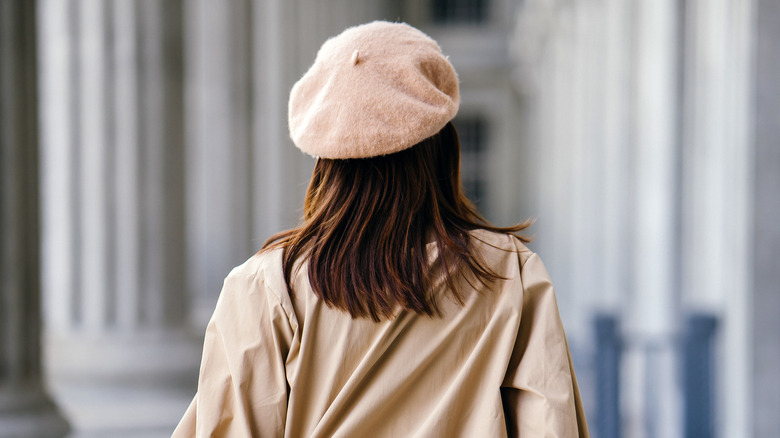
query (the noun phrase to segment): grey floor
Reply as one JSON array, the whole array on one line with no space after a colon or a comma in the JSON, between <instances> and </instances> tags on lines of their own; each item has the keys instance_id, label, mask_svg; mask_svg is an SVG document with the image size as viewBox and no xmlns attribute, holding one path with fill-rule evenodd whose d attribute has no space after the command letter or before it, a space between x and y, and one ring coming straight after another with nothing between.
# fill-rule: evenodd
<instances>
[{"instance_id":1,"label":"grey floor","mask_svg":"<svg viewBox=\"0 0 780 438\"><path fill-rule=\"evenodd\" d=\"M73 428L69 438L146 438L169 437L191 400L194 394L180 389L161 387L103 386L91 386L83 384L60 384L50 385L50 391Z\"/></svg>"}]
</instances>

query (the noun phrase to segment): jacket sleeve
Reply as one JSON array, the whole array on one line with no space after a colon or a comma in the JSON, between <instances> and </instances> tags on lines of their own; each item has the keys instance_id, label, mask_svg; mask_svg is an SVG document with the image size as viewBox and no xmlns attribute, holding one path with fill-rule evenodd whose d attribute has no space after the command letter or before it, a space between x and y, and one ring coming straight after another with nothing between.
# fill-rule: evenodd
<instances>
[{"instance_id":1,"label":"jacket sleeve","mask_svg":"<svg viewBox=\"0 0 780 438\"><path fill-rule=\"evenodd\" d=\"M197 393L173 434L173 438L196 437L280 437L284 434L287 405L287 383L285 371L285 359L292 333L288 317L277 296L267 289L262 278L233 271L226 279L215 310L206 331Z\"/></svg>"},{"instance_id":2,"label":"jacket sleeve","mask_svg":"<svg viewBox=\"0 0 780 438\"><path fill-rule=\"evenodd\" d=\"M509 436L557 437L561 438L578 437L590 437L567 342L559 314L553 286L543 264L536 254L531 254L521 268L521 277L524 291L521 318L514 348L502 386L502 401Z\"/></svg>"}]
</instances>

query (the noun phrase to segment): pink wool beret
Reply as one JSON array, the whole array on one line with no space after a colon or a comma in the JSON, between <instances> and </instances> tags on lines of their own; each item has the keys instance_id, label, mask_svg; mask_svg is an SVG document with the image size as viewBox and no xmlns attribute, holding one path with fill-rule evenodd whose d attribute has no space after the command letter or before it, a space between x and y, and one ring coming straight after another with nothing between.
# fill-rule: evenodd
<instances>
[{"instance_id":1,"label":"pink wool beret","mask_svg":"<svg viewBox=\"0 0 780 438\"><path fill-rule=\"evenodd\" d=\"M320 49L312 66L293 87L289 98L288 117L290 136L296 146L309 155L334 159L363 158L390 154L406 149L437 133L456 115L459 104L459 92L457 76L451 64L435 41L407 23L375 22L349 28L338 35L327 40Z\"/></svg>"}]
</instances>

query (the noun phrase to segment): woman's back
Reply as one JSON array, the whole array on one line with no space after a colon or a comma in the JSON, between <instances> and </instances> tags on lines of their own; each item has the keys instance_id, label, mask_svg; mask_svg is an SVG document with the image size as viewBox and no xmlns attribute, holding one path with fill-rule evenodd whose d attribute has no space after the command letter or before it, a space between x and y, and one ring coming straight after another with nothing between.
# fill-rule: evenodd
<instances>
[{"instance_id":1,"label":"woman's back","mask_svg":"<svg viewBox=\"0 0 780 438\"><path fill-rule=\"evenodd\" d=\"M461 276L463 305L446 297L440 304L441 316L433 317L402 310L393 318L377 322L364 318L353 318L342 310L330 308L310 290L304 268L293 278L294 297L289 296L281 268L281 249L259 254L234 270L227 279L217 309L208 330L199 393L209 394L208 398L197 397L177 431L184 437L189 427L196 427L207 436L215 430L221 436L333 436L418 437L584 436L588 433L551 283L538 257L510 235L475 230L472 235L477 251L488 266L507 279L475 288ZM447 286L440 280L434 289Z\"/></svg>"}]
</instances>

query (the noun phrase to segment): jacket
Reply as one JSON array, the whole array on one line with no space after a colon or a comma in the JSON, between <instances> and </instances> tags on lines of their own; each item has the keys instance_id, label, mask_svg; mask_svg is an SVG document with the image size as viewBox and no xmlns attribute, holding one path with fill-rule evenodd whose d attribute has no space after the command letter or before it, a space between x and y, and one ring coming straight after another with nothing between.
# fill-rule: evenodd
<instances>
[{"instance_id":1,"label":"jacket","mask_svg":"<svg viewBox=\"0 0 780 438\"><path fill-rule=\"evenodd\" d=\"M472 233L472 241L486 265L507 279L484 285L462 279L456 284L463 289L463 306L445 295L440 299L441 317L431 317L400 310L396 317L378 322L363 318L353 319L348 313L328 306L310 290L305 265L292 276L294 298L288 293L281 270L281 249L257 254L228 274L206 332L197 393L172 436L176 437L507 437L589 437L577 382L551 281L540 259L513 236L479 230ZM434 293L443 291L445 281L433 285ZM436 257L434 245L430 256Z\"/></svg>"}]
</instances>

